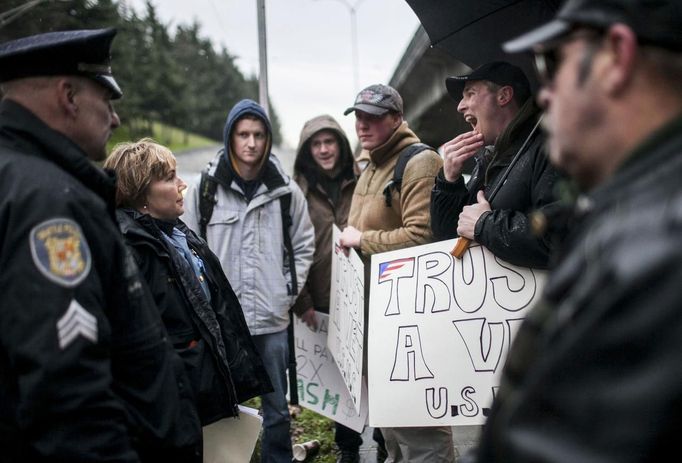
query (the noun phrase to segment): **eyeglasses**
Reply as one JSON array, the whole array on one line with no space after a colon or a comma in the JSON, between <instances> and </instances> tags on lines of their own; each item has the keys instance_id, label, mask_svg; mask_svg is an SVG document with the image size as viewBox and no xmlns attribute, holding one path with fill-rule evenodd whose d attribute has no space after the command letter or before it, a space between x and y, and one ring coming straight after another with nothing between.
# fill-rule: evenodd
<instances>
[{"instance_id":1,"label":"eyeglasses","mask_svg":"<svg viewBox=\"0 0 682 463\"><path fill-rule=\"evenodd\" d=\"M534 55L534 62L537 73L541 82L546 85L553 81L559 64L557 49L553 48L554 49L540 51L536 51Z\"/></svg>"},{"instance_id":2,"label":"eyeglasses","mask_svg":"<svg viewBox=\"0 0 682 463\"><path fill-rule=\"evenodd\" d=\"M562 63L563 59L560 55L559 51L562 46L574 41L582 39L593 40L601 36L602 32L597 30L591 29L588 30L582 29L568 34L562 38L558 39L550 45L543 46L542 49L535 51L534 59L536 70L540 80L544 85L548 85L553 82L557 72Z\"/></svg>"}]
</instances>

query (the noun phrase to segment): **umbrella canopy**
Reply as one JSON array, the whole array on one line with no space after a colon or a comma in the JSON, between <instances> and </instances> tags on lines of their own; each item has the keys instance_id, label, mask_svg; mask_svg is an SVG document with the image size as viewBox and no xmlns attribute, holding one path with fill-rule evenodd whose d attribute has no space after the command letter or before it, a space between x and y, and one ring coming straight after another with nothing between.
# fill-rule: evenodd
<instances>
[{"instance_id":1,"label":"umbrella canopy","mask_svg":"<svg viewBox=\"0 0 682 463\"><path fill-rule=\"evenodd\" d=\"M533 85L537 85L531 57L526 54L507 55L501 48L502 43L552 19L561 4L561 0L406 0L414 11L428 35L432 45L441 48L458 60L472 68L491 61L504 60L521 66L526 72Z\"/></svg>"}]
</instances>

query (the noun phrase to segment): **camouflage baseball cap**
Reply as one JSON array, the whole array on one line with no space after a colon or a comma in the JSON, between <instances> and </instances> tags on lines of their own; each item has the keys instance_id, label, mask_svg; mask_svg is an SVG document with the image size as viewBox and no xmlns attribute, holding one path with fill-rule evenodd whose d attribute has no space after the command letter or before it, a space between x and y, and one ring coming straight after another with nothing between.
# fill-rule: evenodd
<instances>
[{"instance_id":1,"label":"camouflage baseball cap","mask_svg":"<svg viewBox=\"0 0 682 463\"><path fill-rule=\"evenodd\" d=\"M403 103L402 98L398 92L393 88L389 86L381 84L375 84L367 87L358 93L353 106L348 108L344 112L344 116L356 110L375 115L383 115L389 111L393 111L403 114Z\"/></svg>"}]
</instances>

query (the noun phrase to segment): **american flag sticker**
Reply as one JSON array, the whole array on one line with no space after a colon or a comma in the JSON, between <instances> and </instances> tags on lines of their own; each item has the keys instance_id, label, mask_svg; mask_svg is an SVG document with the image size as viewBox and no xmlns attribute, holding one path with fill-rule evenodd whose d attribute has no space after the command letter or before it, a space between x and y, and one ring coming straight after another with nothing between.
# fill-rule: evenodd
<instances>
[{"instance_id":1,"label":"american flag sticker","mask_svg":"<svg viewBox=\"0 0 682 463\"><path fill-rule=\"evenodd\" d=\"M413 276L415 257L407 258L394 260L379 264L379 283L396 278L409 277Z\"/></svg>"}]
</instances>

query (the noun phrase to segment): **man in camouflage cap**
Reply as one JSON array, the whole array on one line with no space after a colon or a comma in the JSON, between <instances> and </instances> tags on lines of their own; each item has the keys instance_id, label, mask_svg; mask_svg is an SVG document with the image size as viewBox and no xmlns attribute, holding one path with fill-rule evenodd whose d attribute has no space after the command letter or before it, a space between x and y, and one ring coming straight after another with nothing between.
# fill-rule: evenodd
<instances>
[{"instance_id":1,"label":"man in camouflage cap","mask_svg":"<svg viewBox=\"0 0 682 463\"><path fill-rule=\"evenodd\" d=\"M353 105L346 110L345 115L355 111L357 135L363 150L370 160L368 166L359 177L351 203L348 224L341 234L340 241L343 246L355 248L360 251L365 265L365 334L370 333L367 322L369 310L369 276L371 255L428 243L431 239L429 206L431 185L443 162L437 152L422 143L403 118L403 101L397 91L390 86L379 84L367 87L358 94ZM381 428L390 462L454 462L454 455L451 428L447 426L428 427ZM400 188L386 187L394 177L400 159L405 161Z\"/></svg>"},{"instance_id":2,"label":"man in camouflage cap","mask_svg":"<svg viewBox=\"0 0 682 463\"><path fill-rule=\"evenodd\" d=\"M201 461L201 430L182 363L169 343L152 298L132 258L121 241L114 216L114 179L88 161L102 159L106 156L106 142L120 122L110 100L123 96L109 68L110 46L116 30L104 29L45 33L0 44L0 179L0 293L3 299L0 315L0 446L3 461L110 461L125 462L154 461Z\"/></svg>"},{"instance_id":3,"label":"man in camouflage cap","mask_svg":"<svg viewBox=\"0 0 682 463\"><path fill-rule=\"evenodd\" d=\"M378 116L383 115L391 111L398 114L403 114L403 103L402 98L398 92L393 88L389 86L381 84L375 84L363 89L357 96L354 105L348 108L344 111L344 115L348 115L355 110Z\"/></svg>"}]
</instances>

